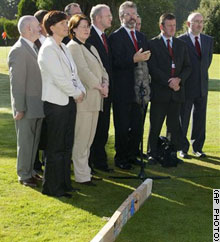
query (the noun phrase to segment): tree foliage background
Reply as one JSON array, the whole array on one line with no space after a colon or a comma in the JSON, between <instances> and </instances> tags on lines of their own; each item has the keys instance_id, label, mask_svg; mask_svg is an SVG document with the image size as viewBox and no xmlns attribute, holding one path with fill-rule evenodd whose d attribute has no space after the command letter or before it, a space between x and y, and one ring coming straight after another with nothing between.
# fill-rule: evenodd
<instances>
[{"instance_id":1,"label":"tree foliage background","mask_svg":"<svg viewBox=\"0 0 220 242\"><path fill-rule=\"evenodd\" d=\"M184 24L190 12L195 11L200 11L203 15L205 19L204 32L214 37L215 44L214 49L215 53L220 53L220 34L219 36L220 28L220 0L134 0L138 7L138 12L142 19L142 31L146 34L149 39L158 34L159 32L158 20L160 15L165 12L173 12L177 18L177 29L179 33L185 31ZM53 9L63 10L66 5L72 2L76 2L80 4L81 8L85 15L89 16L90 11L93 6L99 3L107 4L111 9L113 17L112 27L108 31L109 34L121 25L118 16L118 9L120 5L124 0L49 0L0 0L0 16L2 19L2 24L0 20L0 25L3 26L3 22L7 21L3 17L7 19L15 19L27 14L34 14L38 9L55 10ZM16 29L16 21L12 22ZM10 29L14 29L12 25Z\"/></svg>"},{"instance_id":2,"label":"tree foliage background","mask_svg":"<svg viewBox=\"0 0 220 242\"><path fill-rule=\"evenodd\" d=\"M220 53L220 0L201 0L201 3L199 8L198 9L199 13L200 11L204 17L205 21L204 26L204 32L214 38L214 52L216 53Z\"/></svg>"}]
</instances>

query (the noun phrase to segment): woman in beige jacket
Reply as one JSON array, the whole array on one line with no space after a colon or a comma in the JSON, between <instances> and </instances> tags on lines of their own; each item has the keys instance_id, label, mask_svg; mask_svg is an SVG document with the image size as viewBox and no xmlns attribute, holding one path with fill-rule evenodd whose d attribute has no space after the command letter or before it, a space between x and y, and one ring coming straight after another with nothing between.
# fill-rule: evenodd
<instances>
[{"instance_id":1,"label":"woman in beige jacket","mask_svg":"<svg viewBox=\"0 0 220 242\"><path fill-rule=\"evenodd\" d=\"M90 147L93 141L95 135L99 112L103 106L103 98L108 97L108 75L103 66L98 53L94 46L90 45L86 41L90 34L90 23L87 17L81 14L77 14L70 19L69 26L69 31L71 39L67 46L71 53L74 60L75 61L80 79L86 89L87 94L82 103L77 103L77 110L75 131L74 146L72 156L74 167L75 180L76 182L94 186L95 185L92 181L91 170L88 164L88 162L90 151Z\"/></svg>"}]
</instances>

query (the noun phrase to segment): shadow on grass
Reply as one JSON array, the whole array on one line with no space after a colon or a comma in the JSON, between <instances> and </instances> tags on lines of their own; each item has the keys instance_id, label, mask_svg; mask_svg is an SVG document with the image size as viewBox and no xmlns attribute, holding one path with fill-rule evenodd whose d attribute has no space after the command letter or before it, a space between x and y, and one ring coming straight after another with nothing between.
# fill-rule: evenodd
<instances>
[{"instance_id":1,"label":"shadow on grass","mask_svg":"<svg viewBox=\"0 0 220 242\"><path fill-rule=\"evenodd\" d=\"M9 76L5 74L0 73L0 107L10 107L10 87Z\"/></svg>"},{"instance_id":2,"label":"shadow on grass","mask_svg":"<svg viewBox=\"0 0 220 242\"><path fill-rule=\"evenodd\" d=\"M220 91L220 80L214 79L210 79L208 83L209 91Z\"/></svg>"},{"instance_id":3,"label":"shadow on grass","mask_svg":"<svg viewBox=\"0 0 220 242\"><path fill-rule=\"evenodd\" d=\"M0 115L0 132L1 136L0 141L0 148L1 146L0 152L0 156L9 158L12 157L16 157L16 134L15 130L14 121L12 117L12 114L1 112Z\"/></svg>"}]
</instances>

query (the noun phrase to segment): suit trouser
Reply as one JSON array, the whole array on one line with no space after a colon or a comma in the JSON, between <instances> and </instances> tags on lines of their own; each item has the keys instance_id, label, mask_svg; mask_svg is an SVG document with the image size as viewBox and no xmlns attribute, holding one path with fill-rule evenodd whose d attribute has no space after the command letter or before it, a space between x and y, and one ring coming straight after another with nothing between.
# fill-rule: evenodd
<instances>
[{"instance_id":1,"label":"suit trouser","mask_svg":"<svg viewBox=\"0 0 220 242\"><path fill-rule=\"evenodd\" d=\"M19 180L25 180L30 178L37 173L33 171L33 168L40 138L42 119L40 118L28 119L24 117L20 120L16 120L15 122L17 137L17 172Z\"/></svg>"},{"instance_id":2,"label":"suit trouser","mask_svg":"<svg viewBox=\"0 0 220 242\"><path fill-rule=\"evenodd\" d=\"M154 157L157 157L157 150L158 140L165 117L167 117L167 126L169 131L171 135L171 143L173 146L174 150L179 150L181 143L181 133L179 117L181 103L178 103L171 100L170 102L166 102L162 103L151 102L150 113L150 129L149 133L148 144L149 154Z\"/></svg>"},{"instance_id":3,"label":"suit trouser","mask_svg":"<svg viewBox=\"0 0 220 242\"><path fill-rule=\"evenodd\" d=\"M76 112L76 106L75 102L73 98L69 98L69 102L67 105L63 106L46 102L44 104L45 119L47 127L47 139L45 152L46 154L45 170L44 175L43 188L42 192L49 195L58 196L62 195L66 192L72 190L71 181L71 158L73 143L74 131Z\"/></svg>"},{"instance_id":4,"label":"suit trouser","mask_svg":"<svg viewBox=\"0 0 220 242\"><path fill-rule=\"evenodd\" d=\"M111 101L111 99L109 98L104 98L103 112L101 111L100 110L99 115L98 122L96 132L93 142L91 146L90 153L89 162L90 160L91 165L93 164L95 168L108 168L107 159L107 155L105 150L105 146L107 142L108 138L108 134L110 122Z\"/></svg>"},{"instance_id":5,"label":"suit trouser","mask_svg":"<svg viewBox=\"0 0 220 242\"><path fill-rule=\"evenodd\" d=\"M140 143L142 131L143 130L139 128L142 127L142 122L140 106L136 103L116 103L118 102L114 103L113 104L114 124L115 128L115 150L116 148L115 162L123 163L124 162L125 163L132 159L136 158L137 152Z\"/></svg>"},{"instance_id":6,"label":"suit trouser","mask_svg":"<svg viewBox=\"0 0 220 242\"><path fill-rule=\"evenodd\" d=\"M73 165L74 163L74 169L75 181L80 183L90 181L91 179L91 169L88 164L89 162L90 148L92 143L94 139L95 134L98 120L99 111L93 111L89 112L87 111L83 112L79 111L81 112L77 112L75 130L74 143L72 155Z\"/></svg>"},{"instance_id":7,"label":"suit trouser","mask_svg":"<svg viewBox=\"0 0 220 242\"><path fill-rule=\"evenodd\" d=\"M191 113L192 113L192 122L191 135L191 139L193 151L202 151L203 146L205 141L206 121L207 99L207 95L205 96L192 99L188 99L182 104L181 109L180 115L181 119L182 137L182 146L181 150L182 150L187 153L190 145L188 140L187 139L187 133L189 125Z\"/></svg>"}]
</instances>

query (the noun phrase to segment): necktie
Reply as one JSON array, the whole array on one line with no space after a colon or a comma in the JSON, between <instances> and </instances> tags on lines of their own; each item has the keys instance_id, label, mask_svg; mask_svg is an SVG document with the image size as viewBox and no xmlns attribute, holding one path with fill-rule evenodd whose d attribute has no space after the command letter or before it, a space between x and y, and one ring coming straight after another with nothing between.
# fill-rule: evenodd
<instances>
[{"instance_id":1,"label":"necktie","mask_svg":"<svg viewBox=\"0 0 220 242\"><path fill-rule=\"evenodd\" d=\"M106 50L107 54L108 52L108 46L106 36L103 32L101 36L102 37L104 46Z\"/></svg>"},{"instance_id":2,"label":"necktie","mask_svg":"<svg viewBox=\"0 0 220 242\"><path fill-rule=\"evenodd\" d=\"M39 50L41 46L41 43L39 39L37 39L34 43L33 47L37 54L38 54Z\"/></svg>"},{"instance_id":3,"label":"necktie","mask_svg":"<svg viewBox=\"0 0 220 242\"><path fill-rule=\"evenodd\" d=\"M134 45L136 52L138 51L138 46L137 41L134 34L134 33L133 29L132 31L130 31Z\"/></svg>"},{"instance_id":4,"label":"necktie","mask_svg":"<svg viewBox=\"0 0 220 242\"><path fill-rule=\"evenodd\" d=\"M170 55L172 59L171 75L173 77L175 73L175 69L174 58L173 51L170 45L170 39L167 39L167 47Z\"/></svg>"},{"instance_id":5,"label":"necktie","mask_svg":"<svg viewBox=\"0 0 220 242\"><path fill-rule=\"evenodd\" d=\"M38 49L39 50L41 46L41 43L39 39L37 39L34 43Z\"/></svg>"},{"instance_id":6,"label":"necktie","mask_svg":"<svg viewBox=\"0 0 220 242\"><path fill-rule=\"evenodd\" d=\"M197 52L199 56L200 58L201 56L201 51L200 44L198 40L198 36L195 36L195 45Z\"/></svg>"}]
</instances>

